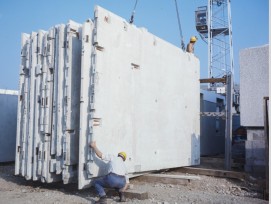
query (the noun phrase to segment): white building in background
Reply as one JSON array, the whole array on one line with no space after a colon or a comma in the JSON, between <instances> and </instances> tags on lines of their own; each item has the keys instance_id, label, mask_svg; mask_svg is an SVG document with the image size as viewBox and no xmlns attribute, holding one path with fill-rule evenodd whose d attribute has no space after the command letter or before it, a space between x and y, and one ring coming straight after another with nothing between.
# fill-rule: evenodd
<instances>
[{"instance_id":1,"label":"white building in background","mask_svg":"<svg viewBox=\"0 0 271 204\"><path fill-rule=\"evenodd\" d=\"M10 162L15 160L15 154L16 134L17 114L18 92L19 91L10 90L6 90L0 89L0 162Z\"/></svg>"},{"instance_id":2,"label":"white building in background","mask_svg":"<svg viewBox=\"0 0 271 204\"><path fill-rule=\"evenodd\" d=\"M210 156L220 154L224 154L225 150L225 120L220 117L201 116L200 120L200 124L201 128L200 127L201 138L200 140L201 156ZM220 112L224 110L225 108L225 96L218 94L214 92L201 89L200 94L200 111L203 112Z\"/></svg>"}]
</instances>

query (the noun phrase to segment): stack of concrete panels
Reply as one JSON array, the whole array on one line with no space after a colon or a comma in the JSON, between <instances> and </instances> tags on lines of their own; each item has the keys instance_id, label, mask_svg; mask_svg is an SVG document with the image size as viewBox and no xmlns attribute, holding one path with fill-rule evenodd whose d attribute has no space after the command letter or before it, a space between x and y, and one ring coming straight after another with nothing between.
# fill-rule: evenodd
<instances>
[{"instance_id":1,"label":"stack of concrete panels","mask_svg":"<svg viewBox=\"0 0 271 204\"><path fill-rule=\"evenodd\" d=\"M264 175L265 165L265 143L264 132L263 101L263 97L269 96L269 78L268 80L269 72L269 45L258 47L245 49L240 51L240 103L241 121L241 125L247 127L246 155L246 163L245 167L246 171L250 172L256 175Z\"/></svg>"},{"instance_id":2,"label":"stack of concrete panels","mask_svg":"<svg viewBox=\"0 0 271 204\"><path fill-rule=\"evenodd\" d=\"M79 117L80 77L81 39L81 25L71 21L66 25L58 25L51 28L47 31L32 32L31 34L22 34L20 81L20 87L18 105L17 138L16 149L16 159L15 174L20 174L28 179L39 180L50 183L61 179L61 174L64 183L68 183L76 174L76 167L78 160L78 137L79 127L78 123Z\"/></svg>"},{"instance_id":3,"label":"stack of concrete panels","mask_svg":"<svg viewBox=\"0 0 271 204\"><path fill-rule=\"evenodd\" d=\"M200 153L199 132L200 93L199 80L199 61L193 54L187 53L155 36L143 29L130 24L123 19L100 7L95 7L94 21L88 20L82 26L73 22L63 25L56 26L48 32L43 31L42 43L37 53L31 50L36 34L24 35L22 49L22 64L27 70L22 69L20 84L21 97L18 124L16 174L20 174L29 179L51 182L62 179L66 184L78 175L78 188L83 188L89 186L94 178L107 174L107 165L98 159L88 144L95 139L101 152L116 154L120 151L127 151L128 158L126 162L128 172L132 174L161 169L199 164ZM36 56L42 60L31 65L31 57ZM33 67L41 72L32 73ZM29 174L25 167L29 167Z\"/></svg>"}]
</instances>

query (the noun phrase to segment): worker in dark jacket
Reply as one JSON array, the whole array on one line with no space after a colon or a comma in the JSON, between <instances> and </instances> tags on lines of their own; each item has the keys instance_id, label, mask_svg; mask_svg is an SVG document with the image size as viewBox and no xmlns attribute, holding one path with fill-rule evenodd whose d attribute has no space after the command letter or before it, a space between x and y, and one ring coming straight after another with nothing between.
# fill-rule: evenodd
<instances>
[{"instance_id":1,"label":"worker in dark jacket","mask_svg":"<svg viewBox=\"0 0 271 204\"><path fill-rule=\"evenodd\" d=\"M190 39L190 42L188 43L186 51L190 53L194 53L194 47L196 40L197 42L197 37L196 36L192 36Z\"/></svg>"},{"instance_id":2,"label":"worker in dark jacket","mask_svg":"<svg viewBox=\"0 0 271 204\"><path fill-rule=\"evenodd\" d=\"M104 190L104 187L114 188L118 191L120 198L120 202L125 202L125 198L123 194L123 192L127 189L129 181L129 176L128 178L126 167L124 163L127 157L125 152L121 152L116 156L109 154L104 154L98 149L96 145L96 141L94 141L90 143L90 147L92 147L98 157L105 161L109 161L109 168L108 173L106 176L96 179L93 183L96 190L99 195L100 199L97 203L106 203L106 194Z\"/></svg>"}]
</instances>

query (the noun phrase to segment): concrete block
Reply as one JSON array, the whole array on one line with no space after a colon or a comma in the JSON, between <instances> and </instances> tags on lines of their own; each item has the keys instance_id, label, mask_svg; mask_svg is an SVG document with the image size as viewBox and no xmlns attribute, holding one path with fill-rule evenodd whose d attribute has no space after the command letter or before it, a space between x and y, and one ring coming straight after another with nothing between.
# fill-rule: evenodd
<instances>
[{"instance_id":1,"label":"concrete block","mask_svg":"<svg viewBox=\"0 0 271 204\"><path fill-rule=\"evenodd\" d=\"M245 162L247 166L248 165L255 166L261 165L265 165L265 160L264 159L252 158L254 157L250 158L247 158Z\"/></svg>"},{"instance_id":2,"label":"concrete block","mask_svg":"<svg viewBox=\"0 0 271 204\"><path fill-rule=\"evenodd\" d=\"M247 129L247 138L248 142L250 140L265 140L264 133L264 129Z\"/></svg>"},{"instance_id":3,"label":"concrete block","mask_svg":"<svg viewBox=\"0 0 271 204\"><path fill-rule=\"evenodd\" d=\"M269 46L267 45L263 45L265 46L244 49L240 51L239 55L240 69L240 101L241 123L242 126L253 127L253 126L262 127L264 126L263 113L263 97L269 96L269 77Z\"/></svg>"},{"instance_id":4,"label":"concrete block","mask_svg":"<svg viewBox=\"0 0 271 204\"><path fill-rule=\"evenodd\" d=\"M144 191L145 190L135 189L129 189L124 192L124 196L127 198L132 199L144 200L149 198L148 192ZM106 189L106 194L109 196L118 196L118 193L113 189Z\"/></svg>"},{"instance_id":5,"label":"concrete block","mask_svg":"<svg viewBox=\"0 0 271 204\"><path fill-rule=\"evenodd\" d=\"M253 176L258 177L265 178L265 172L266 170L265 165L245 165L244 167L246 172L250 173Z\"/></svg>"},{"instance_id":6,"label":"concrete block","mask_svg":"<svg viewBox=\"0 0 271 204\"><path fill-rule=\"evenodd\" d=\"M241 179L245 179L247 175L241 172L229 171L213 169L200 168L190 167L182 167L174 170L179 172L186 173L200 175L205 175L219 177L230 178Z\"/></svg>"},{"instance_id":7,"label":"concrete block","mask_svg":"<svg viewBox=\"0 0 271 204\"><path fill-rule=\"evenodd\" d=\"M265 141L259 140L255 140L253 141L246 141L245 145L246 151L246 160L252 159L253 160L261 160L265 161Z\"/></svg>"},{"instance_id":8,"label":"concrete block","mask_svg":"<svg viewBox=\"0 0 271 204\"><path fill-rule=\"evenodd\" d=\"M167 184L171 184L178 185L176 184L183 185L187 185L192 182L199 180L200 180L200 177L196 176L177 175L157 174L148 174L136 178L136 179L144 182L159 183Z\"/></svg>"},{"instance_id":9,"label":"concrete block","mask_svg":"<svg viewBox=\"0 0 271 204\"><path fill-rule=\"evenodd\" d=\"M249 141L245 141L245 148L248 149L265 149L265 141L263 140L251 140Z\"/></svg>"}]
</instances>

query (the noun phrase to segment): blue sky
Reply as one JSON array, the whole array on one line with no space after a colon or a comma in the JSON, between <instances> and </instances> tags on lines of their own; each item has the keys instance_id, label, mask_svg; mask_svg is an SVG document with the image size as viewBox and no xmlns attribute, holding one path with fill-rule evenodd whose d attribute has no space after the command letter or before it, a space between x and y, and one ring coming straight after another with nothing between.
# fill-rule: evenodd
<instances>
[{"instance_id":1,"label":"blue sky","mask_svg":"<svg viewBox=\"0 0 271 204\"><path fill-rule=\"evenodd\" d=\"M93 18L93 10L95 5L99 5L128 20L131 14L135 0L0 0L0 26L1 30L0 35L0 89L10 89L17 90L20 61L20 37L22 32L29 33L41 29L46 30L55 25L61 23L66 23L70 19L82 24L87 18ZM245 48L261 46L268 43L269 32L268 0L231 0L232 17L234 57L235 67L235 81L239 83L239 66L238 59L240 50ZM177 21L174 0L138 0L134 24L139 27L145 27L148 31L169 42L179 47L180 41ZM207 5L208 0L178 0L180 15L185 43L187 43L191 35L195 35L199 36L195 28L194 12L198 6L203 6ZM201 78L207 78L207 46L201 39L196 43L195 53L201 61Z\"/></svg>"}]
</instances>

